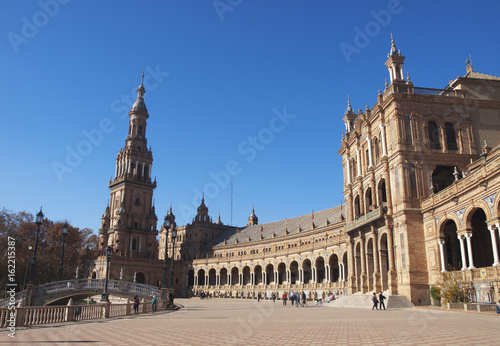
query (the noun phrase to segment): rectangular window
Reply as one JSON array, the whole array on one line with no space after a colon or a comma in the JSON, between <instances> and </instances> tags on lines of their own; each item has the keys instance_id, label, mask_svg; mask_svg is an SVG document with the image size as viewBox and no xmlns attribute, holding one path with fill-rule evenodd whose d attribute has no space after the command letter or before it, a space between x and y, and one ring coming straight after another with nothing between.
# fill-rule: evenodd
<instances>
[{"instance_id":1,"label":"rectangular window","mask_svg":"<svg viewBox=\"0 0 500 346\"><path fill-rule=\"evenodd\" d=\"M411 121L410 116L406 115L405 117L404 115L404 124L405 138L406 144L411 145L413 144L412 141L411 125Z\"/></svg>"}]
</instances>

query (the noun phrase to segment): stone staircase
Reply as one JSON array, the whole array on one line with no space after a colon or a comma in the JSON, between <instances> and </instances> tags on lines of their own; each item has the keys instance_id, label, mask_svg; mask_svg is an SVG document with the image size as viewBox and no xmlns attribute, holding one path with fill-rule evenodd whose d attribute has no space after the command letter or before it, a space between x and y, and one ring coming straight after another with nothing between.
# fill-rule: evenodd
<instances>
[{"instance_id":1,"label":"stone staircase","mask_svg":"<svg viewBox=\"0 0 500 346\"><path fill-rule=\"evenodd\" d=\"M337 299L327 304L328 306L335 307L358 308L372 308L373 305L372 300L372 294L361 294L357 293L352 295L342 296L338 296ZM412 308L415 306L405 296L393 295L389 295L384 292L384 296L388 298L384 301L386 308L390 309L399 308Z\"/></svg>"}]
</instances>

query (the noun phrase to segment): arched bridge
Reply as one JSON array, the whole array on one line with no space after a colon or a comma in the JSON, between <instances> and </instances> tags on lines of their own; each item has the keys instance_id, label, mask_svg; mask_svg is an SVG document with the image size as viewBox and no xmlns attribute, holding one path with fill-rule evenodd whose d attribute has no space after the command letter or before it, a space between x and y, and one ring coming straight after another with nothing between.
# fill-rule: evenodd
<instances>
[{"instance_id":1,"label":"arched bridge","mask_svg":"<svg viewBox=\"0 0 500 346\"><path fill-rule=\"evenodd\" d=\"M31 296L31 306L57 305L64 304L71 298L75 300L82 299L103 293L105 283L105 279L75 279L73 280L67 280L49 283L33 287L29 289L17 293L15 297L16 302L27 298L27 294ZM108 280L108 285L107 290L110 295L133 299L136 295L142 298L151 298L154 294L159 298L163 298L163 293L158 287L120 280ZM7 305L7 299L0 306Z\"/></svg>"}]
</instances>

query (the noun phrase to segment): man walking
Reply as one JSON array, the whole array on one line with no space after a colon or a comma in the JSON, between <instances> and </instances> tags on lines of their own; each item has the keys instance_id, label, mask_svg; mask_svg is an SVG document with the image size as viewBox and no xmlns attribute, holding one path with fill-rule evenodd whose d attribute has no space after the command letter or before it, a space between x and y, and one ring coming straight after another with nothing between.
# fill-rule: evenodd
<instances>
[{"instance_id":1,"label":"man walking","mask_svg":"<svg viewBox=\"0 0 500 346\"><path fill-rule=\"evenodd\" d=\"M378 305L379 301L378 301L376 293L374 292L372 297L373 307L372 305L372 310L374 309L378 310Z\"/></svg>"},{"instance_id":2,"label":"man walking","mask_svg":"<svg viewBox=\"0 0 500 346\"><path fill-rule=\"evenodd\" d=\"M380 309L381 311L383 306L384 311L385 310L386 310L385 304L384 303L384 299L386 299L386 297L382 294L382 290L379 295Z\"/></svg>"}]
</instances>

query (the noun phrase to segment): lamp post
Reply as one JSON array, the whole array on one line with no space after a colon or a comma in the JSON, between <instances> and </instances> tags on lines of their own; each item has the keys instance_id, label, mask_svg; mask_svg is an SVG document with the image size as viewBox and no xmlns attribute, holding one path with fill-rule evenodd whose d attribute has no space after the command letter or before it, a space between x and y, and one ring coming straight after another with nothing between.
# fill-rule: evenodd
<instances>
[{"instance_id":1,"label":"lamp post","mask_svg":"<svg viewBox=\"0 0 500 346\"><path fill-rule=\"evenodd\" d=\"M63 262L64 256L65 238L68 233L68 227L67 222L65 222L62 229L63 242L62 247L61 256L59 266L59 281L63 281L62 280Z\"/></svg>"},{"instance_id":2,"label":"lamp post","mask_svg":"<svg viewBox=\"0 0 500 346\"><path fill-rule=\"evenodd\" d=\"M41 208L39 212L37 213L36 217L35 222L37 226L34 251L32 259L31 268L31 270L29 284L34 284L34 279L36 267L36 263L37 247L40 228L40 226L43 222L44 215Z\"/></svg>"},{"instance_id":3,"label":"lamp post","mask_svg":"<svg viewBox=\"0 0 500 346\"><path fill-rule=\"evenodd\" d=\"M30 245L28 247L28 251L27 260L25 268L25 272L23 286L23 290L27 289L26 288L27 275L28 271L30 255L30 251L34 248Z\"/></svg>"},{"instance_id":4,"label":"lamp post","mask_svg":"<svg viewBox=\"0 0 500 346\"><path fill-rule=\"evenodd\" d=\"M107 289L108 283L108 279L109 263L111 258L113 254L113 250L111 246L108 246L105 251L106 261L105 283L103 293L102 293L100 302L109 302Z\"/></svg>"},{"instance_id":5,"label":"lamp post","mask_svg":"<svg viewBox=\"0 0 500 346\"><path fill-rule=\"evenodd\" d=\"M163 275L162 288L166 288L167 286L167 267L168 269L167 262L168 254L167 250L168 236L168 229L169 229L171 225L171 221L167 218L168 214L165 218L164 225L163 224L165 231L165 241L164 252L163 271Z\"/></svg>"},{"instance_id":6,"label":"lamp post","mask_svg":"<svg viewBox=\"0 0 500 346\"><path fill-rule=\"evenodd\" d=\"M172 225L172 229L171 233L172 237L172 249L171 268L170 285L173 290L174 286L174 269L175 249L175 241L177 233L175 222Z\"/></svg>"}]
</instances>

